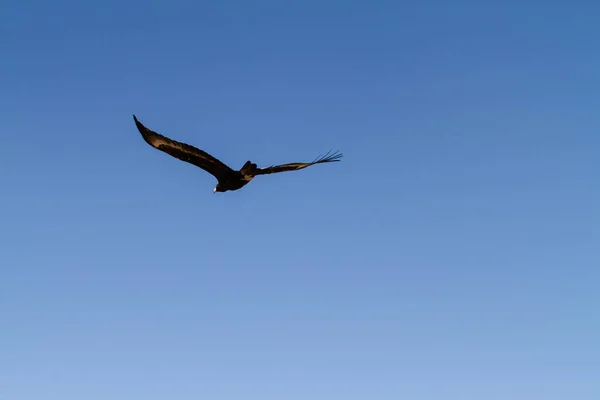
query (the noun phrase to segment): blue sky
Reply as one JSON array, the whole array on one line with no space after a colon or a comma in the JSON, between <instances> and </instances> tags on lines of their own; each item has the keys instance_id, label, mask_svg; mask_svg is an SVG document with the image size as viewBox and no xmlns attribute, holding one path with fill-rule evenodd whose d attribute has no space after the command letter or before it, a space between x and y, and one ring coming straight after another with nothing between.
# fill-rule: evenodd
<instances>
[{"instance_id":1,"label":"blue sky","mask_svg":"<svg viewBox=\"0 0 600 400\"><path fill-rule=\"evenodd\" d=\"M0 8L1 212L0 292L2 397L10 400L259 399L563 400L600 398L600 267L600 113L599 6L581 2L472 2L213 1L45 2L4 0ZM240 191L213 194L214 177L151 148L140 138L131 116L134 112L149 128L204 149L237 169L248 159L263 165L309 160L332 148L345 154L343 162L258 178Z\"/></svg>"}]
</instances>

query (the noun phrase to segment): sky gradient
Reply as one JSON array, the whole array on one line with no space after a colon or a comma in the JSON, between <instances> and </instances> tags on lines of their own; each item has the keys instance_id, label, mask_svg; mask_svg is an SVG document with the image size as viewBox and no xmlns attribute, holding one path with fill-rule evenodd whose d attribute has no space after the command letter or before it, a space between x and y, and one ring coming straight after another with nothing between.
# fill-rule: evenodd
<instances>
[{"instance_id":1,"label":"sky gradient","mask_svg":"<svg viewBox=\"0 0 600 400\"><path fill-rule=\"evenodd\" d=\"M3 1L0 7L0 185L2 189L0 215L0 397L10 400L252 399L261 400L433 400L590 400L600 398L600 112L600 5L580 2L473 2L211 1ZM249 159L261 166L311 160L330 149L343 151L343 162L257 178L240 191L213 194L215 179L205 172L149 147L136 131L132 113L153 130L204 149L236 169Z\"/></svg>"}]
</instances>

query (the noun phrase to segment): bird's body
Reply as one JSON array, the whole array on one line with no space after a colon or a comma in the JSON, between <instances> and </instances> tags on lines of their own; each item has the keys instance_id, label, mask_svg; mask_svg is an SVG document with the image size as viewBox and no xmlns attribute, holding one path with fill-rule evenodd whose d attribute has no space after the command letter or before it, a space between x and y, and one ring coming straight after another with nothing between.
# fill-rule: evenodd
<instances>
[{"instance_id":1,"label":"bird's body","mask_svg":"<svg viewBox=\"0 0 600 400\"><path fill-rule=\"evenodd\" d=\"M239 190L251 181L255 176L268 174L302 169L316 164L339 161L342 155L337 153L331 154L327 153L326 155L308 163L293 163L273 166L265 168L258 168L256 164L248 161L244 164L240 170L234 170L219 160L207 153L191 145L173 140L147 128L133 115L135 123L144 140L153 147L181 160L192 164L208 172L217 178L218 182L214 189L214 192L222 192Z\"/></svg>"}]
</instances>

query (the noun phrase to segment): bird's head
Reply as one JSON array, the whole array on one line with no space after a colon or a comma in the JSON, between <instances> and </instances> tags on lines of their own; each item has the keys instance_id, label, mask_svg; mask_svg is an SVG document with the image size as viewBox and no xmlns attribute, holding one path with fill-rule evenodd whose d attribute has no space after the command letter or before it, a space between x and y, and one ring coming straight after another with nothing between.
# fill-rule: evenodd
<instances>
[{"instance_id":1,"label":"bird's head","mask_svg":"<svg viewBox=\"0 0 600 400\"><path fill-rule=\"evenodd\" d=\"M219 192L224 192L227 190L223 188L220 184L221 183L217 183L217 184L214 188L214 193Z\"/></svg>"}]
</instances>

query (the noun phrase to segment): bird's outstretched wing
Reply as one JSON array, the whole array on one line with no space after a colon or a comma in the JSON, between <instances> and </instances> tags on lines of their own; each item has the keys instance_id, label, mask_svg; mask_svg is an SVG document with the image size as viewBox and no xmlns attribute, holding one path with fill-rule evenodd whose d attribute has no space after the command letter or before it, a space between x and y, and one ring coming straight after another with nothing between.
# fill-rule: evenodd
<instances>
[{"instance_id":1,"label":"bird's outstretched wing","mask_svg":"<svg viewBox=\"0 0 600 400\"><path fill-rule=\"evenodd\" d=\"M281 165L277 165L264 168L260 168L256 169L256 175L270 174L275 173L298 170L317 164L322 163L335 162L340 161L343 155L337 152L332 154L331 155L331 151L321 157L320 156L312 162L306 163L290 163Z\"/></svg>"},{"instance_id":2,"label":"bird's outstretched wing","mask_svg":"<svg viewBox=\"0 0 600 400\"><path fill-rule=\"evenodd\" d=\"M230 174L234 173L233 169L209 154L193 146L170 139L156 132L149 129L145 126L133 115L136 125L144 140L153 147L181 160L192 164L210 173L218 179L223 178Z\"/></svg>"}]
</instances>

